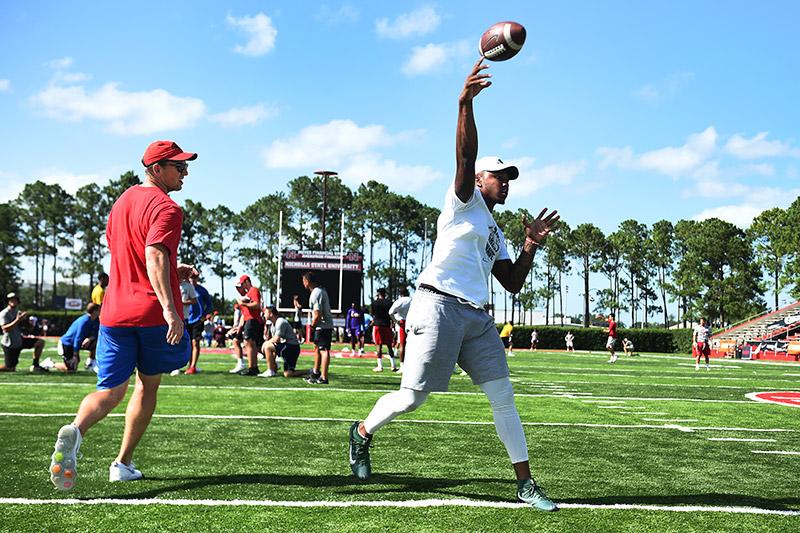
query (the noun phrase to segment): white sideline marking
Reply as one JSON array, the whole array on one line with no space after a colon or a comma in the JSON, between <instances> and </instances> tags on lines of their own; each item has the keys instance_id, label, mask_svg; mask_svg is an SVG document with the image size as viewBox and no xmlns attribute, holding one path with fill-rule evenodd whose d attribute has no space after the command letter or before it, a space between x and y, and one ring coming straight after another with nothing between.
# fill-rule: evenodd
<instances>
[{"instance_id":1,"label":"white sideline marking","mask_svg":"<svg viewBox=\"0 0 800 533\"><path fill-rule=\"evenodd\" d=\"M710 366L713 368L737 369L741 369L743 367L733 365L729 365L711 364ZM693 367L696 365L693 363L678 363L678 366L682 366Z\"/></svg>"},{"instance_id":2,"label":"white sideline marking","mask_svg":"<svg viewBox=\"0 0 800 533\"><path fill-rule=\"evenodd\" d=\"M303 387L228 386L224 385L161 385L159 389L208 389L254 391L290 391L318 393L323 392L342 392L375 393L385 394L398 389L358 389ZM623 403L627 400L638 401L679 401L705 403L732 403L754 405L766 405L766 403L755 403L745 400L730 400L660 397L627 397L595 396L591 393L562 393L544 394L522 393L515 392L515 397L550 398L561 398L582 395L588 395L593 396L593 400L581 400L588 402L598 400L614 400L606 403ZM0 386L32 386L55 387L94 387L94 382L0 382ZM449 391L445 392L434 392L435 395L445 395L484 396L484 392ZM731 387L723 386L719 388L733 388L737 389L745 387ZM594 382L578 382L585 384L599 384ZM715 387L713 386L693 385L699 387Z\"/></svg>"},{"instance_id":3,"label":"white sideline marking","mask_svg":"<svg viewBox=\"0 0 800 533\"><path fill-rule=\"evenodd\" d=\"M784 451L762 450L751 450L752 453L763 454L789 455L800 455L800 451Z\"/></svg>"},{"instance_id":4,"label":"white sideline marking","mask_svg":"<svg viewBox=\"0 0 800 533\"><path fill-rule=\"evenodd\" d=\"M697 375L693 373L688 376L670 376L670 379L681 380L703 380L726 381L751 381L755 378L749 377L730 377L708 376ZM530 370L521 370L515 369L513 373L528 374L542 374L563 376L585 376L587 373L571 372L553 372L542 369ZM629 378L634 376L623 374L596 372L592 374L603 377L624 377ZM787 379L773 378L766 376L762 376L758 379L774 382L785 382L796 383L796 380ZM636 377L657 377L655 373L649 376L645 375ZM652 385L647 383L642 383L639 385ZM570 383L567 381L560 381L560 383ZM680 385L670 384L673 386L686 386Z\"/></svg>"},{"instance_id":5,"label":"white sideline marking","mask_svg":"<svg viewBox=\"0 0 800 533\"><path fill-rule=\"evenodd\" d=\"M605 428L626 429L666 429L719 431L766 432L795 432L799 430L783 428L747 428L725 427L697 427L685 428L671 424L658 425L650 424L611 424L589 423L549 422L521 422L525 426L563 427ZM153 418L180 419L248 420L270 420L295 421L352 422L353 418L313 417L299 417L264 415L223 415L201 414L154 414ZM494 426L494 422L484 421L432 420L409 419L395 419L392 423L464 425L485 426ZM0 417L43 418L55 417L66 418L73 418L75 413L14 413L0 412ZM112 413L106 416L112 418L125 418L125 413Z\"/></svg>"},{"instance_id":6,"label":"white sideline marking","mask_svg":"<svg viewBox=\"0 0 800 533\"><path fill-rule=\"evenodd\" d=\"M619 406L615 405L607 406L603 405L601 406L597 406L598 408L603 409L643 409L646 407L634 406Z\"/></svg>"},{"instance_id":7,"label":"white sideline marking","mask_svg":"<svg viewBox=\"0 0 800 533\"><path fill-rule=\"evenodd\" d=\"M41 499L19 498L0 498L0 504L11 505L99 505L144 506L149 505L239 507L347 508L351 507L388 508L466 507L489 508L518 509L528 508L527 504L500 501L496 502L462 499L436 499L385 501L286 501L260 500L168 499L163 498L141 499ZM702 512L791 516L800 516L800 510L776 510L753 507L681 505L600 504L564 503L560 507L566 509L619 510L636 510L670 512Z\"/></svg>"},{"instance_id":8,"label":"white sideline marking","mask_svg":"<svg viewBox=\"0 0 800 533\"><path fill-rule=\"evenodd\" d=\"M776 439L759 439L755 438L755 439L740 438L718 437L711 437L706 440L713 441L721 441L744 442L776 442Z\"/></svg>"},{"instance_id":9,"label":"white sideline marking","mask_svg":"<svg viewBox=\"0 0 800 533\"><path fill-rule=\"evenodd\" d=\"M600 400L592 399L590 400L581 400L582 402L587 403L606 403L606 404L610 403L614 404L619 403L625 403L625 401L607 400Z\"/></svg>"},{"instance_id":10,"label":"white sideline marking","mask_svg":"<svg viewBox=\"0 0 800 533\"><path fill-rule=\"evenodd\" d=\"M654 412L634 411L620 411L620 413L625 414L650 415L667 415L670 413L662 412Z\"/></svg>"},{"instance_id":11,"label":"white sideline marking","mask_svg":"<svg viewBox=\"0 0 800 533\"><path fill-rule=\"evenodd\" d=\"M785 373L782 375L787 376L791 376L800 377L800 374L798 373Z\"/></svg>"}]
</instances>

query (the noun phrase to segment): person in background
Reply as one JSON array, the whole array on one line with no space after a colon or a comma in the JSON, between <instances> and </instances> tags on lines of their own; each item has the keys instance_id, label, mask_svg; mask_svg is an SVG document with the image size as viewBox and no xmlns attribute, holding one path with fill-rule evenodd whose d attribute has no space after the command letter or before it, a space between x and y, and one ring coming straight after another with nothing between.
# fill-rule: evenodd
<instances>
[{"instance_id":1,"label":"person in background","mask_svg":"<svg viewBox=\"0 0 800 533\"><path fill-rule=\"evenodd\" d=\"M383 372L382 351L382 347L386 345L387 349L392 371L396 373L399 369L396 363L393 348L393 334L391 326L390 310L392 303L386 296L386 290L380 287L377 291L376 299L373 302L371 308L374 326L372 331L373 341L376 347L377 361L377 365L372 371L379 372Z\"/></svg>"},{"instance_id":2,"label":"person in background","mask_svg":"<svg viewBox=\"0 0 800 533\"><path fill-rule=\"evenodd\" d=\"M537 349L539 337L538 336L538 332L534 329L531 333L531 348L529 348L533 351L536 351Z\"/></svg>"},{"instance_id":3,"label":"person in background","mask_svg":"<svg viewBox=\"0 0 800 533\"><path fill-rule=\"evenodd\" d=\"M45 344L43 339L22 334L20 326L28 317L27 312L18 310L20 299L14 292L6 294L7 306L0 313L0 327L2 327L2 346L4 354L4 364L0 368L0 372L14 372L19 361L20 351L28 349L34 349L32 365L30 371L36 373L45 373L49 371L40 365L40 359Z\"/></svg>"},{"instance_id":4,"label":"person in background","mask_svg":"<svg viewBox=\"0 0 800 533\"><path fill-rule=\"evenodd\" d=\"M508 356L513 357L513 339L512 335L513 329L513 321L509 321L502 327L500 334L500 339L507 350L508 348Z\"/></svg>"},{"instance_id":5,"label":"person in background","mask_svg":"<svg viewBox=\"0 0 800 533\"><path fill-rule=\"evenodd\" d=\"M253 285L249 276L245 274L240 277L236 287L243 289L244 293L238 300L242 313L243 326L241 330L244 343L244 348L247 358L248 367L238 373L242 376L257 376L260 372L258 366L258 354L263 342L263 338L265 322L262 313L261 305L262 299L260 290Z\"/></svg>"},{"instance_id":6,"label":"person in background","mask_svg":"<svg viewBox=\"0 0 800 533\"><path fill-rule=\"evenodd\" d=\"M53 368L62 372L72 373L76 372L80 361L79 353L81 349L90 350L93 355L99 331L99 322L100 306L92 302L87 305L85 314L74 320L64 335L59 339L58 352L63 358L63 362L54 363L49 357L43 361L42 365L48 368ZM91 369L97 369L94 364Z\"/></svg>"},{"instance_id":7,"label":"person in background","mask_svg":"<svg viewBox=\"0 0 800 533\"><path fill-rule=\"evenodd\" d=\"M362 312L357 306L354 301L346 314L345 322L347 333L351 343L351 351L355 356L357 343L359 347L358 352L359 357L364 354L364 317Z\"/></svg>"},{"instance_id":8,"label":"person in background","mask_svg":"<svg viewBox=\"0 0 800 533\"><path fill-rule=\"evenodd\" d=\"M328 372L329 368L333 321L328 293L324 287L319 286L319 282L316 273L308 271L303 275L302 280L305 288L310 291L309 305L312 311L311 327L315 349L314 366L311 373L306 379L306 383L317 385L327 385L329 381Z\"/></svg>"},{"instance_id":9,"label":"person in background","mask_svg":"<svg viewBox=\"0 0 800 533\"><path fill-rule=\"evenodd\" d=\"M212 318L212 314L207 314L205 319L203 323L203 337L206 343L206 347L212 347L213 336L214 334L215 324Z\"/></svg>"},{"instance_id":10,"label":"person in background","mask_svg":"<svg viewBox=\"0 0 800 533\"><path fill-rule=\"evenodd\" d=\"M574 336L571 332L569 330L565 336L566 350L568 352L573 352L575 351L574 346Z\"/></svg>"},{"instance_id":11,"label":"person in background","mask_svg":"<svg viewBox=\"0 0 800 533\"><path fill-rule=\"evenodd\" d=\"M91 301L97 305L102 305L105 293L105 290L109 282L109 275L103 272L98 275L98 283L93 289L91 293Z\"/></svg>"},{"instance_id":12,"label":"person in background","mask_svg":"<svg viewBox=\"0 0 800 533\"><path fill-rule=\"evenodd\" d=\"M397 329L397 340L396 345L398 349L398 353L400 364L399 372L402 372L402 365L405 356L406 338L406 319L410 308L411 300L408 289L402 286L399 290L400 297L394 302L389 310L390 314L395 322Z\"/></svg>"}]
</instances>

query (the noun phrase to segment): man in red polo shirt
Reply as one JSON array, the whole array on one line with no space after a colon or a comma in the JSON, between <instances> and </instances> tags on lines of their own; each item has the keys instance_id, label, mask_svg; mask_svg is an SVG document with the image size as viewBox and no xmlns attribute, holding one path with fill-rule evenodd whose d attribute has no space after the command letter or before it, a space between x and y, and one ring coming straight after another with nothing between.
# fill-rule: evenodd
<instances>
[{"instance_id":1,"label":"man in red polo shirt","mask_svg":"<svg viewBox=\"0 0 800 533\"><path fill-rule=\"evenodd\" d=\"M260 348L263 343L264 326L265 322L261 309L261 294L258 288L252 285L251 278L247 274L240 276L236 287L245 293L238 300L241 310L243 323L242 330L242 335L244 342L244 350L247 356L248 366L240 371L238 375L247 376L257 376L259 372L257 359Z\"/></svg>"},{"instance_id":2,"label":"man in red polo shirt","mask_svg":"<svg viewBox=\"0 0 800 533\"><path fill-rule=\"evenodd\" d=\"M127 405L125 428L119 453L109 468L109 481L131 481L143 477L132 461L133 452L148 426L156 406L156 397L162 373L168 373L187 364L190 354L190 342L184 327L179 285L179 280L188 278L194 270L192 266L180 264L176 260L183 219L182 210L167 194L181 189L188 172L188 161L196 160L197 154L185 152L172 141L155 141L145 151L142 162L146 169L145 183L128 188L116 201L108 218L106 235L111 257L110 281L103 301L96 357L98 390L85 397L73 422L59 430L50 467L50 479L58 490L71 490L77 477L77 455L83 437L89 429L116 407L125 396L131 375L136 371L135 389Z\"/></svg>"},{"instance_id":3,"label":"man in red polo shirt","mask_svg":"<svg viewBox=\"0 0 800 533\"><path fill-rule=\"evenodd\" d=\"M615 346L617 339L617 325L615 320L615 316L612 312L608 316L608 336L607 340L606 349L610 352L611 356L608 363L612 363L616 362L618 358L615 351Z\"/></svg>"}]
</instances>

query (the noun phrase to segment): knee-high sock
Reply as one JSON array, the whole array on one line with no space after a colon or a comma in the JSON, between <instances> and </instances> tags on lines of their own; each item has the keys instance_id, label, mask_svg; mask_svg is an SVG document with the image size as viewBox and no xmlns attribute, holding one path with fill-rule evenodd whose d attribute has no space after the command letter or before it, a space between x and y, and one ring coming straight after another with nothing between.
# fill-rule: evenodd
<instances>
[{"instance_id":1,"label":"knee-high sock","mask_svg":"<svg viewBox=\"0 0 800 533\"><path fill-rule=\"evenodd\" d=\"M509 378L502 378L481 384L480 386L489 399L492 408L495 425L498 436L505 446L512 463L514 464L528 460L528 452L526 440L523 428L514 400L513 388Z\"/></svg>"},{"instance_id":2,"label":"knee-high sock","mask_svg":"<svg viewBox=\"0 0 800 533\"><path fill-rule=\"evenodd\" d=\"M368 416L364 421L364 427L367 433L373 434L379 429L401 414L413 411L424 403L430 392L412 390L412 389L401 388L400 390L382 396L377 402Z\"/></svg>"}]
</instances>

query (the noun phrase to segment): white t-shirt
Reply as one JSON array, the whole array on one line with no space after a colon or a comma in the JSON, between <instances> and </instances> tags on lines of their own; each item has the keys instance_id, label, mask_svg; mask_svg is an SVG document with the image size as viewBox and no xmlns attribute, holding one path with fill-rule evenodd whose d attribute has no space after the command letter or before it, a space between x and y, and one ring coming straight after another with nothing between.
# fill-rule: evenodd
<instances>
[{"instance_id":1,"label":"white t-shirt","mask_svg":"<svg viewBox=\"0 0 800 533\"><path fill-rule=\"evenodd\" d=\"M702 326L698 324L694 327L694 331L696 335L696 342L701 342L706 343L710 335L710 329L706 326Z\"/></svg>"},{"instance_id":2,"label":"white t-shirt","mask_svg":"<svg viewBox=\"0 0 800 533\"><path fill-rule=\"evenodd\" d=\"M418 283L432 286L439 290L464 299L479 307L483 307L489 300L488 280L495 261L510 259L506 246L504 235L494 220L478 188L475 188L472 198L466 203L461 202L451 185L447 192L443 208L437 223L437 237L431 262L419 276Z\"/></svg>"},{"instance_id":3,"label":"white t-shirt","mask_svg":"<svg viewBox=\"0 0 800 533\"><path fill-rule=\"evenodd\" d=\"M180 282L180 290L182 301L185 301L193 299L197 299L197 294L193 285L191 282L185 280ZM184 314L184 318L188 319L190 312L191 305L183 305Z\"/></svg>"},{"instance_id":4,"label":"white t-shirt","mask_svg":"<svg viewBox=\"0 0 800 533\"><path fill-rule=\"evenodd\" d=\"M408 296L401 297L393 303L389 310L389 313L396 322L407 320L406 319L410 306L412 297Z\"/></svg>"},{"instance_id":5,"label":"white t-shirt","mask_svg":"<svg viewBox=\"0 0 800 533\"><path fill-rule=\"evenodd\" d=\"M574 339L574 335L570 333L568 333L565 337L566 344L568 345L572 345Z\"/></svg>"},{"instance_id":6,"label":"white t-shirt","mask_svg":"<svg viewBox=\"0 0 800 533\"><path fill-rule=\"evenodd\" d=\"M315 287L311 292L309 300L309 304L312 310L317 310L320 314L320 319L316 326L317 329L333 329L333 319L332 317L328 294L325 288L321 287Z\"/></svg>"}]
</instances>

